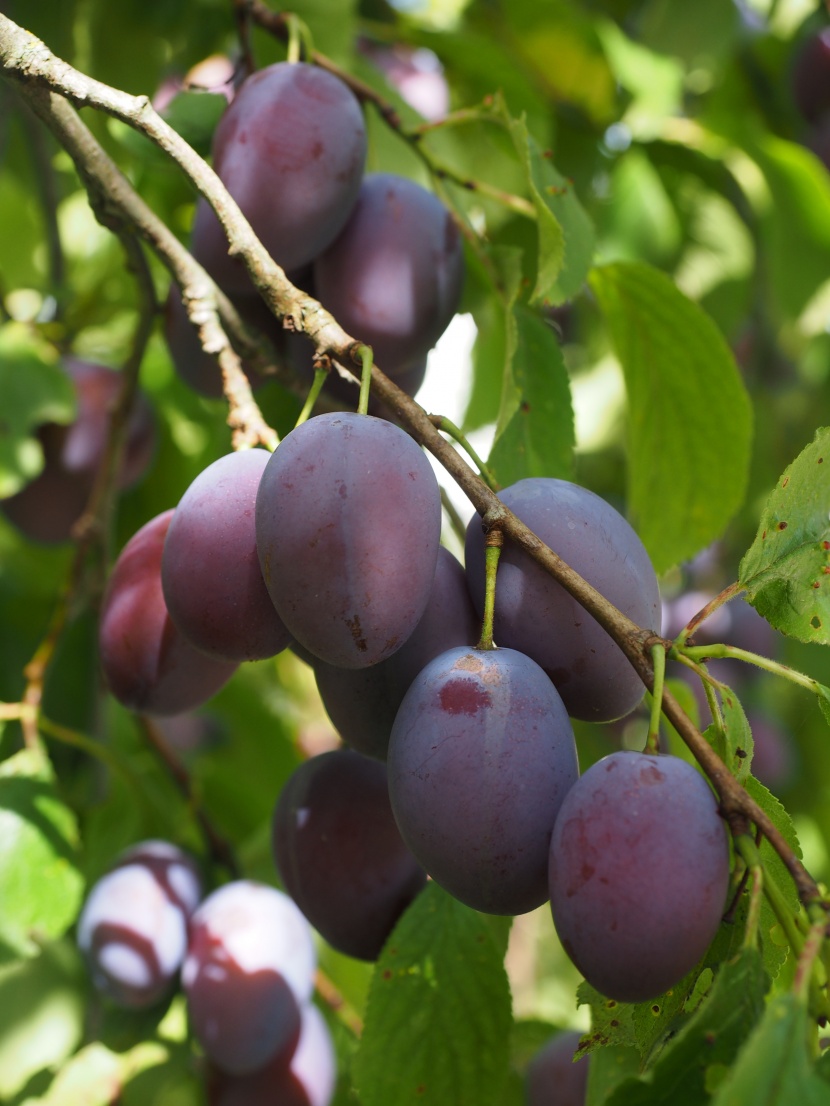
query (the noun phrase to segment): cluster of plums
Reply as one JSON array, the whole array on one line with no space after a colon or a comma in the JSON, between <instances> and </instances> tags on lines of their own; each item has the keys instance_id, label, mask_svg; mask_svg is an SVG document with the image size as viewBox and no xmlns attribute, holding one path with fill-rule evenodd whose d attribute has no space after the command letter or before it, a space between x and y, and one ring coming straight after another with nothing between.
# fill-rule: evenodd
<instances>
[{"instance_id":1,"label":"cluster of plums","mask_svg":"<svg viewBox=\"0 0 830 1106\"><path fill-rule=\"evenodd\" d=\"M203 898L201 877L193 858L168 842L151 840L129 848L91 890L78 922L77 939L97 989L117 1005L129 1009L148 1008L168 998L180 981L185 994L191 1027L205 1054L208 1097L211 1106L272 1106L328 1106L335 1082L335 1053L325 1020L311 1001L317 961L311 928L289 896L263 884L241 880L228 883Z\"/></svg>"},{"instance_id":2,"label":"cluster of plums","mask_svg":"<svg viewBox=\"0 0 830 1106\"><path fill-rule=\"evenodd\" d=\"M607 633L548 575L508 542L499 565L495 617L496 650L475 649L484 591L482 527L477 515L469 524L465 569L439 544L441 512L438 484L420 448L401 429L381 419L349 413L316 416L290 433L272 454L255 449L222 457L199 475L174 509L149 522L125 547L110 576L100 622L101 661L111 690L131 709L160 714L182 712L209 697L244 659L266 657L290 646L313 666L324 704L339 728L347 748L306 761L289 781L277 804L274 826L275 859L284 885L323 937L348 954L373 959L427 874L465 904L485 912L517 915L551 900L557 931L574 962L602 993L627 1002L650 998L672 986L696 964L717 930L726 895L730 850L714 796L701 775L677 758L618 752L580 775L570 717L609 722L633 710L643 693L635 673ZM637 624L655 627L661 613L656 579L645 550L624 518L600 497L568 481L529 478L501 492L503 502Z\"/></svg>"},{"instance_id":3,"label":"cluster of plums","mask_svg":"<svg viewBox=\"0 0 830 1106\"><path fill-rule=\"evenodd\" d=\"M372 347L376 363L412 396L423 381L427 355L458 308L465 268L460 236L450 214L438 198L413 180L387 173L365 173L367 138L361 106L351 90L338 77L311 64L283 62L263 69L244 80L218 123L212 146L212 165L271 255L299 286L315 295L350 335ZM229 257L226 237L212 209L202 199L197 206L191 245L194 255L233 301L244 318L267 335L301 379L310 377L312 349L304 339L286 333L266 309L240 260ZM179 375L193 388L209 397L222 394L222 381L215 361L201 350L175 286L168 297L166 320L168 344ZM335 373L325 387L342 398L345 385Z\"/></svg>"}]
</instances>

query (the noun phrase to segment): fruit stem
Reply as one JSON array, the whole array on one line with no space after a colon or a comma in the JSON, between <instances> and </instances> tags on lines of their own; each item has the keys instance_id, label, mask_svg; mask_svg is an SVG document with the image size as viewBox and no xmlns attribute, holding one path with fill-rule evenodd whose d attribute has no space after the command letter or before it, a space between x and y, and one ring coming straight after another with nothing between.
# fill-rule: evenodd
<instances>
[{"instance_id":1,"label":"fruit stem","mask_svg":"<svg viewBox=\"0 0 830 1106\"><path fill-rule=\"evenodd\" d=\"M356 352L360 356L362 363L361 379L359 401L357 411L361 414L368 414L368 410L370 394L372 368L373 364L373 352L370 346L364 345L359 345Z\"/></svg>"},{"instance_id":2,"label":"fruit stem","mask_svg":"<svg viewBox=\"0 0 830 1106\"><path fill-rule=\"evenodd\" d=\"M431 414L429 419L437 429L447 434L457 442L466 452L478 469L482 479L492 491L498 491L498 486L492 472L474 449L460 428L446 416Z\"/></svg>"},{"instance_id":3,"label":"fruit stem","mask_svg":"<svg viewBox=\"0 0 830 1106\"><path fill-rule=\"evenodd\" d=\"M662 708L666 661L666 651L662 643L655 643L651 649L651 653L654 671L654 681L652 697L649 730L646 741L645 752L652 754L659 754L659 730Z\"/></svg>"},{"instance_id":4,"label":"fruit stem","mask_svg":"<svg viewBox=\"0 0 830 1106\"><path fill-rule=\"evenodd\" d=\"M286 13L285 20L288 28L287 63L295 64L301 61L305 50L306 57L310 57L313 50L309 28L295 13Z\"/></svg>"},{"instance_id":5,"label":"fruit stem","mask_svg":"<svg viewBox=\"0 0 830 1106\"><path fill-rule=\"evenodd\" d=\"M303 424L310 416L324 384L328 376L328 369L321 367L315 370L314 379L310 388L304 405L296 421L295 428Z\"/></svg>"},{"instance_id":6,"label":"fruit stem","mask_svg":"<svg viewBox=\"0 0 830 1106\"><path fill-rule=\"evenodd\" d=\"M784 932L791 947L796 955L800 958L804 944L804 938L799 929L792 911L772 873L764 867L760 852L753 839L743 833L735 838L735 847L750 868L761 867L764 872L763 889L766 898Z\"/></svg>"},{"instance_id":7,"label":"fruit stem","mask_svg":"<svg viewBox=\"0 0 830 1106\"><path fill-rule=\"evenodd\" d=\"M485 536L485 594L481 636L478 643L477 648L483 650L491 650L495 648L493 640L493 628L496 587L496 576L503 540L503 532L499 529L491 529Z\"/></svg>"}]
</instances>

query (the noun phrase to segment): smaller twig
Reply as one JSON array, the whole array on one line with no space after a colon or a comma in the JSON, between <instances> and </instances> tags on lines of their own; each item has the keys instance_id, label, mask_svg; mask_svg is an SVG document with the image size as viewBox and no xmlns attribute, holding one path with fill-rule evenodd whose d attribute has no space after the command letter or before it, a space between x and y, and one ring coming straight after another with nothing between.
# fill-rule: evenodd
<instances>
[{"instance_id":1,"label":"smaller twig","mask_svg":"<svg viewBox=\"0 0 830 1106\"><path fill-rule=\"evenodd\" d=\"M499 487L491 470L474 449L461 429L453 422L445 416L430 413L429 419L437 429L447 434L457 442L465 451L479 470L481 477L491 490L498 491Z\"/></svg>"},{"instance_id":2,"label":"smaller twig","mask_svg":"<svg viewBox=\"0 0 830 1106\"><path fill-rule=\"evenodd\" d=\"M460 514L451 499L445 487L441 484L440 489L442 506L452 529L463 546L466 540L466 525Z\"/></svg>"},{"instance_id":3,"label":"smaller twig","mask_svg":"<svg viewBox=\"0 0 830 1106\"><path fill-rule=\"evenodd\" d=\"M347 1028L358 1038L362 1035L363 1027L363 1021L359 1014L343 995L331 979L322 969L318 969L315 978L315 988L322 1001L334 1012Z\"/></svg>"},{"instance_id":4,"label":"smaller twig","mask_svg":"<svg viewBox=\"0 0 830 1106\"><path fill-rule=\"evenodd\" d=\"M736 839L736 849L741 856L745 853L746 870L739 895L747 878L751 881L746 926L744 940L744 946L748 948L757 948L761 904L763 896L764 882L764 874L759 852L753 840L749 838L750 847L745 850L740 848Z\"/></svg>"},{"instance_id":5,"label":"smaller twig","mask_svg":"<svg viewBox=\"0 0 830 1106\"><path fill-rule=\"evenodd\" d=\"M814 968L820 964L819 958L823 944L828 935L827 918L821 911L821 916L816 916L812 922L797 963L792 986L793 992L803 1000L807 1000L814 978Z\"/></svg>"},{"instance_id":6,"label":"smaller twig","mask_svg":"<svg viewBox=\"0 0 830 1106\"><path fill-rule=\"evenodd\" d=\"M234 879L240 878L240 866L231 845L217 830L196 796L190 775L185 765L170 747L151 718L144 715L138 715L138 722L150 746L156 754L185 800L188 807L199 825L212 862L225 868Z\"/></svg>"},{"instance_id":7,"label":"smaller twig","mask_svg":"<svg viewBox=\"0 0 830 1106\"><path fill-rule=\"evenodd\" d=\"M652 696L649 730L646 741L645 749L647 753L658 754L660 738L659 733L665 677L666 659L666 651L662 643L655 643L651 649L651 653L654 671L654 686Z\"/></svg>"}]
</instances>

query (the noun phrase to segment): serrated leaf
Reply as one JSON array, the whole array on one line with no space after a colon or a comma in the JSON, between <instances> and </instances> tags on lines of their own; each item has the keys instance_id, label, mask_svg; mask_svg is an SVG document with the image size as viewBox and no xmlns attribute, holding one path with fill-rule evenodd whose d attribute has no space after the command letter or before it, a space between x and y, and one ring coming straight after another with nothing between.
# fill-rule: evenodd
<instances>
[{"instance_id":1,"label":"serrated leaf","mask_svg":"<svg viewBox=\"0 0 830 1106\"><path fill-rule=\"evenodd\" d=\"M505 123L525 173L528 192L536 212L538 249L536 282L532 295L532 302L548 302L556 306L573 297L584 284L593 258L594 234L592 225L576 194L573 183L558 172L549 154L540 150L536 142L529 132L524 118L512 118L502 97L496 97L494 111Z\"/></svg>"},{"instance_id":2,"label":"serrated leaf","mask_svg":"<svg viewBox=\"0 0 830 1106\"><path fill-rule=\"evenodd\" d=\"M623 1081L607 1100L608 1106L699 1106L707 1100L705 1090L707 1069L714 1064L729 1064L761 1015L768 983L757 951L745 948L737 958L722 965L708 996L684 1026L659 1055L654 1066L639 1079Z\"/></svg>"},{"instance_id":3,"label":"serrated leaf","mask_svg":"<svg viewBox=\"0 0 830 1106\"><path fill-rule=\"evenodd\" d=\"M628 431L628 499L631 518L649 552L658 574L695 554L719 536L744 499L748 475L752 429L752 413L749 398L727 344L711 319L663 274L643 263L620 262L595 268L589 276L626 378L630 413Z\"/></svg>"},{"instance_id":4,"label":"serrated leaf","mask_svg":"<svg viewBox=\"0 0 830 1106\"><path fill-rule=\"evenodd\" d=\"M740 565L739 580L753 606L777 629L804 642L830 643L830 428L822 428L782 475L765 504L756 536Z\"/></svg>"},{"instance_id":5,"label":"serrated leaf","mask_svg":"<svg viewBox=\"0 0 830 1106\"><path fill-rule=\"evenodd\" d=\"M827 1085L818 1075L809 1059L807 1050L808 1016L806 1007L793 993L781 993L772 998L763 1017L714 1097L711 1106L785 1106L827 1106L830 1096Z\"/></svg>"},{"instance_id":6,"label":"serrated leaf","mask_svg":"<svg viewBox=\"0 0 830 1106\"><path fill-rule=\"evenodd\" d=\"M363 1036L354 1063L355 1084L363 1106L384 1106L429 1103L438 1106L498 1106L508 1071L511 1019L510 990L501 957L483 918L451 897L434 883L429 883L403 916L390 937L376 965L368 998Z\"/></svg>"},{"instance_id":7,"label":"serrated leaf","mask_svg":"<svg viewBox=\"0 0 830 1106\"><path fill-rule=\"evenodd\" d=\"M744 783L746 791L777 827L795 853L800 859L802 852L792 820L780 801L762 784L754 777L750 776ZM764 897L761 903L760 932L761 944L765 970L774 980L788 955L788 948L782 944L778 935L779 925L777 917ZM759 849L767 879L774 879L794 916L798 913L799 907L798 895L790 875L778 854L770 845L766 839L762 839Z\"/></svg>"},{"instance_id":8,"label":"serrated leaf","mask_svg":"<svg viewBox=\"0 0 830 1106\"><path fill-rule=\"evenodd\" d=\"M37 749L25 749L0 764L0 942L17 956L36 956L43 940L60 936L76 918L83 893L83 880L76 867L77 825L73 814L58 797L50 765L44 753Z\"/></svg>"},{"instance_id":9,"label":"serrated leaf","mask_svg":"<svg viewBox=\"0 0 830 1106\"><path fill-rule=\"evenodd\" d=\"M75 391L70 378L56 362L53 351L21 324L9 323L0 328L0 499L12 495L39 472L43 463L42 451L32 435L37 427L48 422L69 423L74 416L76 402Z\"/></svg>"},{"instance_id":10,"label":"serrated leaf","mask_svg":"<svg viewBox=\"0 0 830 1106\"><path fill-rule=\"evenodd\" d=\"M507 345L509 358L496 437L488 462L500 484L506 486L526 477L544 476L566 478L570 476L574 439L574 423L569 381L561 350L552 329L537 315L518 304L507 314Z\"/></svg>"}]
</instances>

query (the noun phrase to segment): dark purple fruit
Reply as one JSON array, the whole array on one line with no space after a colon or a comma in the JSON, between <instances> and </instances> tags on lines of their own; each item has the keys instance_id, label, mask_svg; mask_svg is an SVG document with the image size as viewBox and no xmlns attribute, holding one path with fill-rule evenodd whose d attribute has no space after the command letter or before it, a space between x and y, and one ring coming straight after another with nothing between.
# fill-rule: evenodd
<instances>
[{"instance_id":1,"label":"dark purple fruit","mask_svg":"<svg viewBox=\"0 0 830 1106\"><path fill-rule=\"evenodd\" d=\"M360 669L391 656L412 634L426 607L437 561L441 520L440 492L430 464L412 438L390 423L371 416L346 413L316 416L294 430L280 444L263 472L256 504L257 545L263 577L276 610L288 630L300 645L326 663Z\"/></svg>"},{"instance_id":2,"label":"dark purple fruit","mask_svg":"<svg viewBox=\"0 0 830 1106\"><path fill-rule=\"evenodd\" d=\"M673 756L618 752L605 757L588 769L566 796L556 822L550 848L550 894L554 924L566 952L591 985L608 997L625 1003L651 1000L673 987L697 964L716 935L725 906L729 880L729 844L714 794L701 774L687 762Z\"/></svg>"},{"instance_id":3,"label":"dark purple fruit","mask_svg":"<svg viewBox=\"0 0 830 1106\"><path fill-rule=\"evenodd\" d=\"M508 648L488 651L455 648L434 659L421 673L408 690L393 726L387 760L390 796L395 817L404 840L431 877L460 901L482 912L517 915L536 908L547 899L547 871L550 837L559 807L578 775L576 748L570 722L558 693L543 671L526 656Z\"/></svg>"},{"instance_id":4,"label":"dark purple fruit","mask_svg":"<svg viewBox=\"0 0 830 1106\"><path fill-rule=\"evenodd\" d=\"M310 923L332 946L348 956L375 961L400 915L423 887L427 877L402 841L390 807L385 765L350 750L336 750L312 757L295 770L283 789L275 809L272 840L276 865L284 886Z\"/></svg>"}]
</instances>

